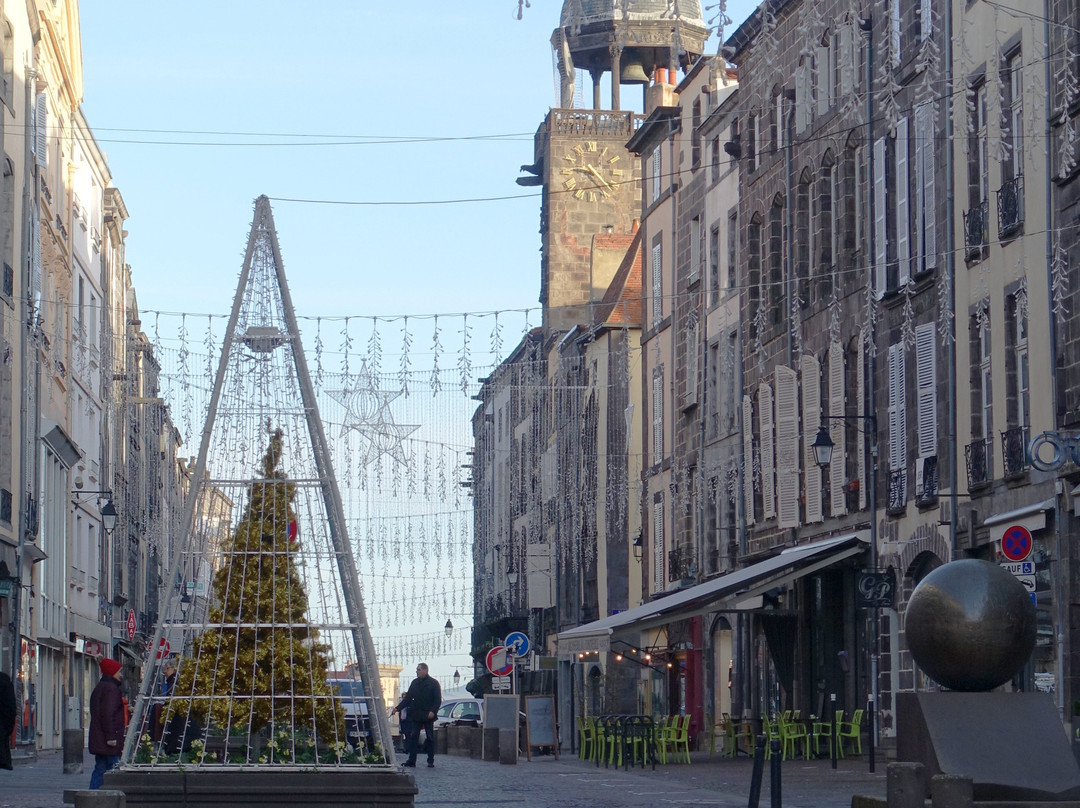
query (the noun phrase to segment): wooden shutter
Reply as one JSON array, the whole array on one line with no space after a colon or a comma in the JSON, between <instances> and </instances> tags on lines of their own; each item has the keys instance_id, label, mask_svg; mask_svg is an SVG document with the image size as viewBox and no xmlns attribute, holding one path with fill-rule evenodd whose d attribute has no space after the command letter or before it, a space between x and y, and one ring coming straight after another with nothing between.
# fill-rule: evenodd
<instances>
[{"instance_id":1,"label":"wooden shutter","mask_svg":"<svg viewBox=\"0 0 1080 808\"><path fill-rule=\"evenodd\" d=\"M662 279L662 242L658 239L652 246L652 292L652 324L655 328L663 318Z\"/></svg>"},{"instance_id":2,"label":"wooden shutter","mask_svg":"<svg viewBox=\"0 0 1080 808\"><path fill-rule=\"evenodd\" d=\"M798 379L795 371L779 365L775 370L776 450L777 506L779 528L797 527L800 523L799 512L799 445L798 400Z\"/></svg>"},{"instance_id":3,"label":"wooden shutter","mask_svg":"<svg viewBox=\"0 0 1080 808\"><path fill-rule=\"evenodd\" d=\"M916 326L915 331L916 365L917 375L917 407L918 455L920 459L936 455L937 441L936 355L935 344L936 322L929 322Z\"/></svg>"},{"instance_id":4,"label":"wooden shutter","mask_svg":"<svg viewBox=\"0 0 1080 808\"><path fill-rule=\"evenodd\" d=\"M659 372L654 372L653 379L652 412L652 451L651 466L663 461L663 449L664 445L663 438L663 375Z\"/></svg>"},{"instance_id":5,"label":"wooden shutter","mask_svg":"<svg viewBox=\"0 0 1080 808\"><path fill-rule=\"evenodd\" d=\"M805 519L807 523L821 522L823 518L822 499L822 470L817 464L811 447L821 424L821 370L819 361L812 354L804 354L801 359L802 426L805 478Z\"/></svg>"},{"instance_id":6,"label":"wooden shutter","mask_svg":"<svg viewBox=\"0 0 1080 808\"><path fill-rule=\"evenodd\" d=\"M902 342L890 345L888 353L888 407L889 429L889 468L891 473L904 472L907 460L906 399L906 380L904 347Z\"/></svg>"},{"instance_id":7,"label":"wooden shutter","mask_svg":"<svg viewBox=\"0 0 1080 808\"><path fill-rule=\"evenodd\" d=\"M758 394L758 405L760 425L760 445L763 510L763 518L768 519L776 517L774 451L774 418L772 390L767 384L760 384Z\"/></svg>"},{"instance_id":8,"label":"wooden shutter","mask_svg":"<svg viewBox=\"0 0 1080 808\"><path fill-rule=\"evenodd\" d=\"M796 96L795 107L795 126L796 132L802 133L810 123L810 112L812 108L811 88L812 84L810 75L809 58L804 56L799 62L795 70L795 92Z\"/></svg>"},{"instance_id":9,"label":"wooden shutter","mask_svg":"<svg viewBox=\"0 0 1080 808\"><path fill-rule=\"evenodd\" d=\"M868 493L867 488L866 443L867 437L861 429L857 431L857 470L859 486L859 510L867 508ZM868 335L867 329L863 329L860 333L856 377L856 392L857 402L860 409L865 406L866 398L866 380L865 367L866 357L865 352ZM873 401L870 406L871 411L875 410Z\"/></svg>"},{"instance_id":10,"label":"wooden shutter","mask_svg":"<svg viewBox=\"0 0 1080 808\"><path fill-rule=\"evenodd\" d=\"M664 591L665 577L665 548L664 525L664 501L660 499L653 503L652 526L653 556L652 565L653 593Z\"/></svg>"},{"instance_id":11,"label":"wooden shutter","mask_svg":"<svg viewBox=\"0 0 1080 808\"><path fill-rule=\"evenodd\" d=\"M936 177L934 126L935 122L935 109L932 101L919 106L916 115L916 134L922 147L921 152L922 167L919 179L922 193L919 215L922 225L920 236L923 245L922 249L923 267L928 270L937 267L936 216Z\"/></svg>"},{"instance_id":12,"label":"wooden shutter","mask_svg":"<svg viewBox=\"0 0 1080 808\"><path fill-rule=\"evenodd\" d=\"M815 94L816 108L815 112L818 117L823 117L831 106L832 84L832 57L831 48L826 46L816 48L815 54L816 80Z\"/></svg>"},{"instance_id":13,"label":"wooden shutter","mask_svg":"<svg viewBox=\"0 0 1080 808\"><path fill-rule=\"evenodd\" d=\"M34 145L35 163L42 169L47 169L48 134L47 129L47 97L45 93L38 93L36 97L34 121L34 130L35 134Z\"/></svg>"},{"instance_id":14,"label":"wooden shutter","mask_svg":"<svg viewBox=\"0 0 1080 808\"><path fill-rule=\"evenodd\" d=\"M901 15L900 0L891 0L890 5L890 42L892 54L892 63L894 67L898 66L901 61Z\"/></svg>"},{"instance_id":15,"label":"wooden shutter","mask_svg":"<svg viewBox=\"0 0 1080 808\"><path fill-rule=\"evenodd\" d=\"M846 97L854 91L857 66L855 58L855 31L853 23L847 22L839 28L837 60L839 64L839 91L842 97Z\"/></svg>"},{"instance_id":16,"label":"wooden shutter","mask_svg":"<svg viewBox=\"0 0 1080 808\"><path fill-rule=\"evenodd\" d=\"M845 423L840 420L830 420L829 425L834 447L829 473L831 499L830 506L831 515L835 517L846 513L846 498L844 488L846 477L846 432ZM829 415L842 417L845 413L845 374L843 350L840 342L833 342L830 346L828 359L829 385Z\"/></svg>"},{"instance_id":17,"label":"wooden shutter","mask_svg":"<svg viewBox=\"0 0 1080 808\"><path fill-rule=\"evenodd\" d=\"M898 121L895 143L896 185L896 238L898 266L898 286L904 286L911 278L910 212L909 195L910 191L909 160L909 119L903 118Z\"/></svg>"},{"instance_id":18,"label":"wooden shutter","mask_svg":"<svg viewBox=\"0 0 1080 808\"><path fill-rule=\"evenodd\" d=\"M873 145L874 169L873 175L874 213L874 252L873 283L876 296L879 300L885 294L887 281L886 268L887 255L886 224L886 143L885 138L879 138Z\"/></svg>"},{"instance_id":19,"label":"wooden shutter","mask_svg":"<svg viewBox=\"0 0 1080 808\"><path fill-rule=\"evenodd\" d=\"M753 406L751 397L744 394L742 404L743 460L743 488L745 519L747 525L753 525L755 521L754 480L753 427Z\"/></svg>"}]
</instances>

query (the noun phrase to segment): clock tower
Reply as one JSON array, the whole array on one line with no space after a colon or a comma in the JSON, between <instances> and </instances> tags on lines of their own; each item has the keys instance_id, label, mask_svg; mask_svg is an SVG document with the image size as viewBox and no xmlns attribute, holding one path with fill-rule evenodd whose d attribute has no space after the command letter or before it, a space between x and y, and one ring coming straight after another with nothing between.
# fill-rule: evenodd
<instances>
[{"instance_id":1,"label":"clock tower","mask_svg":"<svg viewBox=\"0 0 1080 808\"><path fill-rule=\"evenodd\" d=\"M611 279L612 270L593 264L592 239L602 233L631 233L641 213L640 162L625 148L643 116L620 108L620 88L628 84L647 85L658 67L674 77L679 66L685 69L701 55L707 35L699 0L564 0L559 28L552 35L560 79L561 107L550 110L534 137L534 164L522 168L531 175L517 179L520 184L543 186L541 217L542 255L541 299L545 330L565 330L592 320L591 304L599 303ZM575 108L575 82L579 70L591 76L593 109ZM610 76L612 109L601 109L601 79Z\"/></svg>"}]
</instances>

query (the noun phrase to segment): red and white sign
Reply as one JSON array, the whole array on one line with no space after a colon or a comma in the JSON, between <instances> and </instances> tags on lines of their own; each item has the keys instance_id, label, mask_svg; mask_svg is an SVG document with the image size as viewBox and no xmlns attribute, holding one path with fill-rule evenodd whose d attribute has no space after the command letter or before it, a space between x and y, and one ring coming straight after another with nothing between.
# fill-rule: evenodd
<instances>
[{"instance_id":1,"label":"red and white sign","mask_svg":"<svg viewBox=\"0 0 1080 808\"><path fill-rule=\"evenodd\" d=\"M84 654L91 657L103 657L103 647L101 642L88 640L84 644Z\"/></svg>"},{"instance_id":2,"label":"red and white sign","mask_svg":"<svg viewBox=\"0 0 1080 808\"><path fill-rule=\"evenodd\" d=\"M171 650L169 642L163 637L160 640L156 657L158 660L168 656ZM149 651L153 642L149 642L147 651Z\"/></svg>"},{"instance_id":3,"label":"red and white sign","mask_svg":"<svg viewBox=\"0 0 1080 808\"><path fill-rule=\"evenodd\" d=\"M510 674L513 669L513 658L505 646L496 646L489 651L486 657L486 667L493 675L500 676L505 676Z\"/></svg>"},{"instance_id":4,"label":"red and white sign","mask_svg":"<svg viewBox=\"0 0 1080 808\"><path fill-rule=\"evenodd\" d=\"M1011 561L1017 562L1025 560L1031 553L1033 545L1032 535L1028 529L1020 525L1013 525L1004 531L1001 541L1001 550L1003 555Z\"/></svg>"},{"instance_id":5,"label":"red and white sign","mask_svg":"<svg viewBox=\"0 0 1080 808\"><path fill-rule=\"evenodd\" d=\"M137 624L135 611L133 609L129 611L126 624L128 640L129 642L134 640L137 628Z\"/></svg>"}]
</instances>

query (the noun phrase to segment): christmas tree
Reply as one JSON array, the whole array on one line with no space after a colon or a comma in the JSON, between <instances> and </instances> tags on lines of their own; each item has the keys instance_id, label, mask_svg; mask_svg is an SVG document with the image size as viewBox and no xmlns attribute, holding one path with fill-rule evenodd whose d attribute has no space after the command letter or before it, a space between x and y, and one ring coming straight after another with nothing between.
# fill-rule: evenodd
<instances>
[{"instance_id":1,"label":"christmas tree","mask_svg":"<svg viewBox=\"0 0 1080 808\"><path fill-rule=\"evenodd\" d=\"M189 715L200 722L254 735L268 725L300 732L309 729L322 744L332 745L345 737L344 712L327 682L329 647L319 642L318 632L307 623L308 600L297 566L296 516L291 506L297 491L281 469L283 431L274 429L261 465L261 476L250 482L245 512L223 552L222 564L213 577L214 600L206 623L216 625L194 638L191 658L181 665L173 695L190 703Z\"/></svg>"}]
</instances>

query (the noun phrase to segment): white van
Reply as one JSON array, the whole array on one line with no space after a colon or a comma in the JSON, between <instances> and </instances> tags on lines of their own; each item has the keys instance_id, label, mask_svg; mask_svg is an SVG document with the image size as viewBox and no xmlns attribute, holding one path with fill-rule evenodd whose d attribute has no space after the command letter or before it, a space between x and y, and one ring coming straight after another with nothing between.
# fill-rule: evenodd
<instances>
[{"instance_id":1,"label":"white van","mask_svg":"<svg viewBox=\"0 0 1080 808\"><path fill-rule=\"evenodd\" d=\"M346 741L355 747L370 746L371 742L371 732L368 707L362 683L359 679L333 678L327 680L328 684L332 686L335 695L340 697L342 705L345 711L346 733Z\"/></svg>"}]
</instances>

